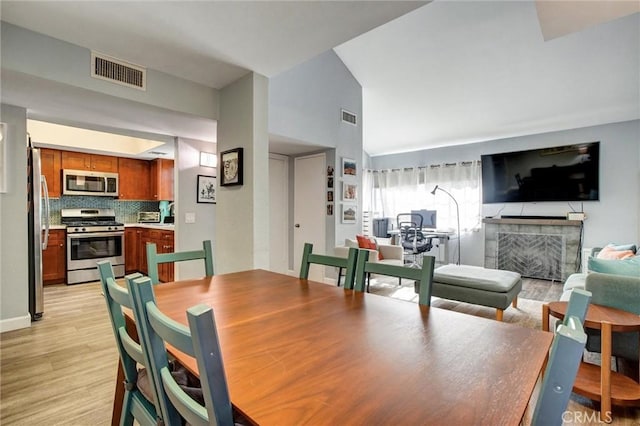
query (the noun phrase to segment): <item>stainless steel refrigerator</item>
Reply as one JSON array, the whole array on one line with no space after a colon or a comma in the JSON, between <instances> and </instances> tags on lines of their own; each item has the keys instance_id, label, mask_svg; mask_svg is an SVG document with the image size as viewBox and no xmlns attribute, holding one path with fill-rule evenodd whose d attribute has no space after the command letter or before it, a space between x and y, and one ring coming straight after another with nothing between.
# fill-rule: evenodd
<instances>
[{"instance_id":1,"label":"stainless steel refrigerator","mask_svg":"<svg viewBox=\"0 0 640 426\"><path fill-rule=\"evenodd\" d=\"M41 172L41 153L40 149L32 147L30 137L28 143L28 210L29 218L28 222L29 254L29 310L33 321L41 319L44 311L43 288L43 271L42 267L43 251L47 249L50 225L48 189L46 179Z\"/></svg>"}]
</instances>

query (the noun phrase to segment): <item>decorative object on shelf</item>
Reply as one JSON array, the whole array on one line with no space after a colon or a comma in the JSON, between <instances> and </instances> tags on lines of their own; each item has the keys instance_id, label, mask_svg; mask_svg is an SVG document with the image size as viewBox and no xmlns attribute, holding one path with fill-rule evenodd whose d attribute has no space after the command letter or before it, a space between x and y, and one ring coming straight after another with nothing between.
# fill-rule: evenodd
<instances>
[{"instance_id":1,"label":"decorative object on shelf","mask_svg":"<svg viewBox=\"0 0 640 426\"><path fill-rule=\"evenodd\" d=\"M217 178L212 176L198 175L197 178L197 203L216 203L216 183Z\"/></svg>"},{"instance_id":2,"label":"decorative object on shelf","mask_svg":"<svg viewBox=\"0 0 640 426\"><path fill-rule=\"evenodd\" d=\"M334 179L333 177L329 177L327 180L327 187L329 188L333 188L334 186Z\"/></svg>"},{"instance_id":3,"label":"decorative object on shelf","mask_svg":"<svg viewBox=\"0 0 640 426\"><path fill-rule=\"evenodd\" d=\"M342 207L342 223L346 223L355 224L356 222L357 210L357 206L355 205L351 205L343 204Z\"/></svg>"},{"instance_id":4,"label":"decorative object on shelf","mask_svg":"<svg viewBox=\"0 0 640 426\"><path fill-rule=\"evenodd\" d=\"M200 153L200 166L214 168L217 166L217 156L215 153L211 153L202 151Z\"/></svg>"},{"instance_id":5,"label":"decorative object on shelf","mask_svg":"<svg viewBox=\"0 0 640 426\"><path fill-rule=\"evenodd\" d=\"M221 177L221 186L243 185L243 148L235 148L233 149L222 152L220 161L221 163L220 169L222 170Z\"/></svg>"},{"instance_id":6,"label":"decorative object on shelf","mask_svg":"<svg viewBox=\"0 0 640 426\"><path fill-rule=\"evenodd\" d=\"M461 265L461 250L460 246L461 246L460 223L460 219L459 206L457 201L452 195L452 194L437 185L436 185L431 192L432 195L435 195L436 191L438 190L442 191L448 195L454 202L456 206L457 224L457 236L458 240L457 249L458 253L457 260L457 265Z\"/></svg>"},{"instance_id":7,"label":"decorative object on shelf","mask_svg":"<svg viewBox=\"0 0 640 426\"><path fill-rule=\"evenodd\" d=\"M334 167L330 165L327 168L327 177L333 177L334 175Z\"/></svg>"},{"instance_id":8,"label":"decorative object on shelf","mask_svg":"<svg viewBox=\"0 0 640 426\"><path fill-rule=\"evenodd\" d=\"M327 204L327 216L332 216L333 214L333 204Z\"/></svg>"},{"instance_id":9,"label":"decorative object on shelf","mask_svg":"<svg viewBox=\"0 0 640 426\"><path fill-rule=\"evenodd\" d=\"M344 182L343 183L343 192L342 197L343 201L356 201L357 197L357 185Z\"/></svg>"},{"instance_id":10,"label":"decorative object on shelf","mask_svg":"<svg viewBox=\"0 0 640 426\"><path fill-rule=\"evenodd\" d=\"M327 191L327 202L333 202L334 200L334 192L332 190L328 190L330 191Z\"/></svg>"},{"instance_id":11,"label":"decorative object on shelf","mask_svg":"<svg viewBox=\"0 0 640 426\"><path fill-rule=\"evenodd\" d=\"M343 176L354 176L354 178L357 174L356 164L355 160L347 158L343 158L342 161L342 172Z\"/></svg>"}]
</instances>

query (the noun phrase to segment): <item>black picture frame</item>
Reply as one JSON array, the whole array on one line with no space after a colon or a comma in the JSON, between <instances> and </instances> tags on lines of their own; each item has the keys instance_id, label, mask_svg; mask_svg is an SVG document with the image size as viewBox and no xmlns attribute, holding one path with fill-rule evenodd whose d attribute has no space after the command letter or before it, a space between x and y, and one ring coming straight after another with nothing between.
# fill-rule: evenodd
<instances>
[{"instance_id":1,"label":"black picture frame","mask_svg":"<svg viewBox=\"0 0 640 426\"><path fill-rule=\"evenodd\" d=\"M201 175L197 175L197 203L209 203L216 204L216 197L217 199L216 188L217 178L213 176Z\"/></svg>"},{"instance_id":2,"label":"black picture frame","mask_svg":"<svg viewBox=\"0 0 640 426\"><path fill-rule=\"evenodd\" d=\"M234 148L221 153L220 158L220 186L226 186L243 185L243 148Z\"/></svg>"}]
</instances>

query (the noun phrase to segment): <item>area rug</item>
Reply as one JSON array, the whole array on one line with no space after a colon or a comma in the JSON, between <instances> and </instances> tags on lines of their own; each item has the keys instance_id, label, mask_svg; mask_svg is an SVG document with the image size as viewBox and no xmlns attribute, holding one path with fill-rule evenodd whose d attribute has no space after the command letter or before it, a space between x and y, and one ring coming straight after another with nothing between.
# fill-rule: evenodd
<instances>
[{"instance_id":1,"label":"area rug","mask_svg":"<svg viewBox=\"0 0 640 426\"><path fill-rule=\"evenodd\" d=\"M542 325L542 308L543 302L529 299L518 298L518 307L514 308L511 306L504 311L503 321L509 323L517 324L524 327L530 328L541 329ZM394 278L380 277L372 277L369 289L370 293L386 296L411 302L418 303L418 296L414 291L413 281L409 280L403 280L402 285L398 286L398 280ZM455 311L467 314L495 320L496 310L492 308L455 301L433 297L432 299L431 306Z\"/></svg>"}]
</instances>

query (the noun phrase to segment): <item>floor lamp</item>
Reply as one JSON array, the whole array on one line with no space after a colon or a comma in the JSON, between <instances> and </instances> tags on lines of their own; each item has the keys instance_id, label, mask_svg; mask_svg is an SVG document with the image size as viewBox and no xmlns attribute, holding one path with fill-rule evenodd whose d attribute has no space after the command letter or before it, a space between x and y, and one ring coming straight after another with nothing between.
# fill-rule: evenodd
<instances>
[{"instance_id":1,"label":"floor lamp","mask_svg":"<svg viewBox=\"0 0 640 426\"><path fill-rule=\"evenodd\" d=\"M452 194L437 185L436 185L431 192L432 195L435 195L436 191L438 190L442 191L448 195L454 202L456 206L457 220L458 243L458 254L457 265L460 265L461 251L461 246L460 225L460 221L459 206L457 201L452 195Z\"/></svg>"}]
</instances>

